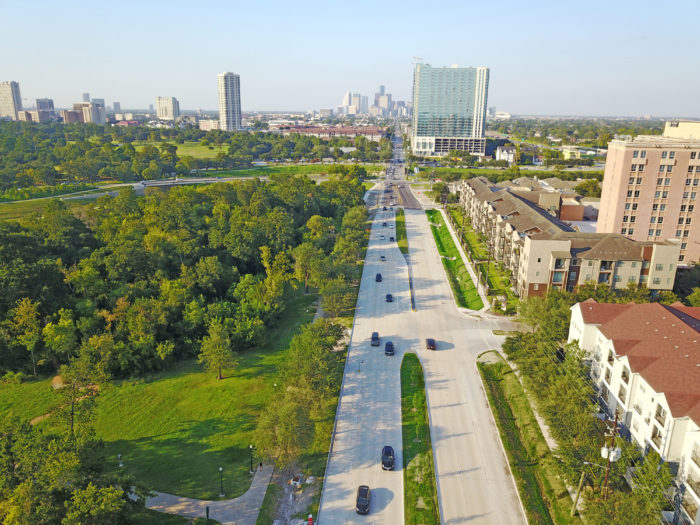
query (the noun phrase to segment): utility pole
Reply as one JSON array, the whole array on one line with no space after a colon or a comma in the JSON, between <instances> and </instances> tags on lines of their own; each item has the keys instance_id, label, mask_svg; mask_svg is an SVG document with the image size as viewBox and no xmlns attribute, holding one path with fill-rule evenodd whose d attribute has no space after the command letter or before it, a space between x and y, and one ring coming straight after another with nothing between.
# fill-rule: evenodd
<instances>
[{"instance_id":1,"label":"utility pole","mask_svg":"<svg viewBox=\"0 0 700 525\"><path fill-rule=\"evenodd\" d=\"M609 474L611 466L613 459L615 444L615 440L617 432L618 426L618 413L616 409L615 414L614 426L612 431L611 442L610 446L608 450L606 470L605 475L603 487L604 487L604 492L603 499L606 500L608 493L608 484Z\"/></svg>"},{"instance_id":2,"label":"utility pole","mask_svg":"<svg viewBox=\"0 0 700 525\"><path fill-rule=\"evenodd\" d=\"M570 516L574 518L576 511L578 502L585 478L585 471L582 471L575 499L570 512Z\"/></svg>"}]
</instances>

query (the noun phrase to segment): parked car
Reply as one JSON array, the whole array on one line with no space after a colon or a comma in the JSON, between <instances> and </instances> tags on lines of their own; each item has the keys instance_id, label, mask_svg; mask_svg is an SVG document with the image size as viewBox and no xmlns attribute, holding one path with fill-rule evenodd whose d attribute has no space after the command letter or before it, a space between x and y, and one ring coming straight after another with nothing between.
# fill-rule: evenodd
<instances>
[{"instance_id":1,"label":"parked car","mask_svg":"<svg viewBox=\"0 0 700 525\"><path fill-rule=\"evenodd\" d=\"M385 238L385 236L384 235L380 235L380 240L384 240Z\"/></svg>"},{"instance_id":2,"label":"parked car","mask_svg":"<svg viewBox=\"0 0 700 525\"><path fill-rule=\"evenodd\" d=\"M381 273L377 273L375 277L375 281L378 282L382 282L382 277Z\"/></svg>"},{"instance_id":3,"label":"parked car","mask_svg":"<svg viewBox=\"0 0 700 525\"><path fill-rule=\"evenodd\" d=\"M383 255L380 256L380 261L383 262L385 262L386 261L386 257Z\"/></svg>"},{"instance_id":4,"label":"parked car","mask_svg":"<svg viewBox=\"0 0 700 525\"><path fill-rule=\"evenodd\" d=\"M429 350L436 350L436 343L435 339L429 338L427 338L426 341L426 348Z\"/></svg>"},{"instance_id":5,"label":"parked car","mask_svg":"<svg viewBox=\"0 0 700 525\"><path fill-rule=\"evenodd\" d=\"M393 356L395 352L394 345L392 341L387 341L385 344L385 349L384 351L385 355L389 356Z\"/></svg>"},{"instance_id":6,"label":"parked car","mask_svg":"<svg viewBox=\"0 0 700 525\"><path fill-rule=\"evenodd\" d=\"M372 332L371 337L371 346L379 346L380 344L380 338L378 332Z\"/></svg>"},{"instance_id":7,"label":"parked car","mask_svg":"<svg viewBox=\"0 0 700 525\"><path fill-rule=\"evenodd\" d=\"M387 226L387 223L385 222L383 222L382 226L385 227Z\"/></svg>"},{"instance_id":8,"label":"parked car","mask_svg":"<svg viewBox=\"0 0 700 525\"><path fill-rule=\"evenodd\" d=\"M385 206L383 206L383 211L387 211L387 207Z\"/></svg>"},{"instance_id":9,"label":"parked car","mask_svg":"<svg viewBox=\"0 0 700 525\"><path fill-rule=\"evenodd\" d=\"M393 298L392 294L388 293L385 297L386 302L393 302Z\"/></svg>"},{"instance_id":10,"label":"parked car","mask_svg":"<svg viewBox=\"0 0 700 525\"><path fill-rule=\"evenodd\" d=\"M391 241L389 242L394 242L395 240L395 239L392 235L389 240Z\"/></svg>"},{"instance_id":11,"label":"parked car","mask_svg":"<svg viewBox=\"0 0 700 525\"><path fill-rule=\"evenodd\" d=\"M368 514L370 510L370 504L371 492L369 487L365 485L358 486L356 501L356 512L359 514Z\"/></svg>"},{"instance_id":12,"label":"parked car","mask_svg":"<svg viewBox=\"0 0 700 525\"><path fill-rule=\"evenodd\" d=\"M387 445L383 447L382 452L382 470L394 470L395 459L393 447Z\"/></svg>"}]
</instances>

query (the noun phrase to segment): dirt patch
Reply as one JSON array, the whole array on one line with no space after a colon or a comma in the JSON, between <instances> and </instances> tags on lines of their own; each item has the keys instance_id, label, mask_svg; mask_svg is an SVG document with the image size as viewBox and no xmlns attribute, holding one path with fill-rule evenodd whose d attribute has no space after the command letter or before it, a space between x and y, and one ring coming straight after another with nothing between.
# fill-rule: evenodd
<instances>
[{"instance_id":1,"label":"dirt patch","mask_svg":"<svg viewBox=\"0 0 700 525\"><path fill-rule=\"evenodd\" d=\"M272 482L282 489L278 502L273 525L305 525L308 521L308 511L314 498L321 489L321 482L318 478L314 479L311 483L307 483L307 478L304 476L299 486L293 486L290 482L299 472L294 469L287 469L277 472L273 475Z\"/></svg>"}]
</instances>

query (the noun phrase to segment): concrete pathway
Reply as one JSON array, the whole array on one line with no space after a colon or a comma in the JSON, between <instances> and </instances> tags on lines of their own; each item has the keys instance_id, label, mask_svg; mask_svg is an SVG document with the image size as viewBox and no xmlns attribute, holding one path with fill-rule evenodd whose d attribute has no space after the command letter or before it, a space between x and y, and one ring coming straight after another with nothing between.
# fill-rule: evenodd
<instances>
[{"instance_id":1,"label":"concrete pathway","mask_svg":"<svg viewBox=\"0 0 700 525\"><path fill-rule=\"evenodd\" d=\"M161 512L192 518L205 518L207 505L210 510L210 518L218 521L223 524L232 525L255 525L256 520L274 469L272 465L265 465L259 468L256 472L249 490L238 498L226 500L210 501L182 497L165 493L157 493L154 497L147 499L146 508Z\"/></svg>"}]
</instances>

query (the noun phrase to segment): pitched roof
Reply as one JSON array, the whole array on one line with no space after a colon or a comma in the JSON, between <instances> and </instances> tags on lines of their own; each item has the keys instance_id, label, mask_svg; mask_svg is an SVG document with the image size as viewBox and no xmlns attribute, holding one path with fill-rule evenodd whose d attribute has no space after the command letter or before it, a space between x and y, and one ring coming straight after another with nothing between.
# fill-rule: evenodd
<instances>
[{"instance_id":1,"label":"pitched roof","mask_svg":"<svg viewBox=\"0 0 700 525\"><path fill-rule=\"evenodd\" d=\"M669 306L657 303L639 304L603 304L590 299L579 305L585 323L599 325L599 330L614 343L616 355L627 356L632 371L639 373L656 392L664 393L673 417L689 417L700 426L700 307L688 307L678 303Z\"/></svg>"}]
</instances>

